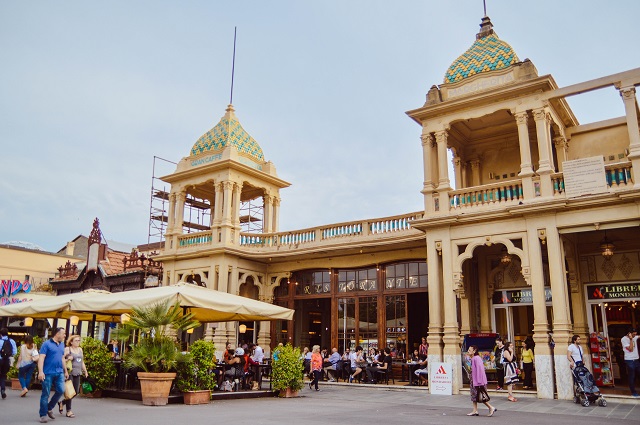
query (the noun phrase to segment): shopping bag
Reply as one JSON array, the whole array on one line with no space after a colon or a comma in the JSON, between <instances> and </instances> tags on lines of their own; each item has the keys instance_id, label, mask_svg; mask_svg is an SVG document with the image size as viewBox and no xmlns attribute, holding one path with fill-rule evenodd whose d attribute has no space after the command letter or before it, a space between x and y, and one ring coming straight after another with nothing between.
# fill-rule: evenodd
<instances>
[{"instance_id":1,"label":"shopping bag","mask_svg":"<svg viewBox=\"0 0 640 425\"><path fill-rule=\"evenodd\" d=\"M485 403L490 401L490 397L487 392L485 386L478 386L477 389L477 402L481 403Z\"/></svg>"},{"instance_id":2,"label":"shopping bag","mask_svg":"<svg viewBox=\"0 0 640 425\"><path fill-rule=\"evenodd\" d=\"M64 398L65 400L69 400L75 397L76 396L76 392L71 379L65 381L64 388Z\"/></svg>"}]
</instances>

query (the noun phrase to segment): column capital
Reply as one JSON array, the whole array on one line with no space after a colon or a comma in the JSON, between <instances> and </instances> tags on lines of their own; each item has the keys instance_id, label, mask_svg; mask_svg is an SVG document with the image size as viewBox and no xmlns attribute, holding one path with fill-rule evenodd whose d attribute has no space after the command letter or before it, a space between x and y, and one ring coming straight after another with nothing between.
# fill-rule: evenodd
<instances>
[{"instance_id":1,"label":"column capital","mask_svg":"<svg viewBox=\"0 0 640 425\"><path fill-rule=\"evenodd\" d=\"M535 109L531 112L533 112L534 121L546 121L547 123L551 122L551 115L546 108L542 107L544 108Z\"/></svg>"},{"instance_id":2,"label":"column capital","mask_svg":"<svg viewBox=\"0 0 640 425\"><path fill-rule=\"evenodd\" d=\"M553 138L553 141L556 147L559 148L568 148L569 144L568 140L563 136L557 136Z\"/></svg>"},{"instance_id":3,"label":"column capital","mask_svg":"<svg viewBox=\"0 0 640 425\"><path fill-rule=\"evenodd\" d=\"M428 134L422 134L421 137L422 144L423 146L434 147L435 145L435 140L434 136L430 133L426 133Z\"/></svg>"},{"instance_id":4,"label":"column capital","mask_svg":"<svg viewBox=\"0 0 640 425\"><path fill-rule=\"evenodd\" d=\"M528 114L525 110L524 112L515 113L514 116L516 119L517 125L527 125L528 121Z\"/></svg>"},{"instance_id":5,"label":"column capital","mask_svg":"<svg viewBox=\"0 0 640 425\"><path fill-rule=\"evenodd\" d=\"M273 205L276 206L280 206L281 200L280 198L274 196L273 199Z\"/></svg>"},{"instance_id":6,"label":"column capital","mask_svg":"<svg viewBox=\"0 0 640 425\"><path fill-rule=\"evenodd\" d=\"M470 165L472 169L477 169L480 165L480 160L476 158L476 159L469 160L468 162Z\"/></svg>"},{"instance_id":7,"label":"column capital","mask_svg":"<svg viewBox=\"0 0 640 425\"><path fill-rule=\"evenodd\" d=\"M175 202L177 197L177 194L175 192L171 192L169 195L169 198L170 202Z\"/></svg>"},{"instance_id":8,"label":"column capital","mask_svg":"<svg viewBox=\"0 0 640 425\"><path fill-rule=\"evenodd\" d=\"M233 189L233 187L234 183L230 181L225 181L221 183L224 190L229 190Z\"/></svg>"},{"instance_id":9,"label":"column capital","mask_svg":"<svg viewBox=\"0 0 640 425\"><path fill-rule=\"evenodd\" d=\"M444 143L446 144L448 137L448 130L444 129L446 130L443 130L435 132L436 140L437 144Z\"/></svg>"},{"instance_id":10,"label":"column capital","mask_svg":"<svg viewBox=\"0 0 640 425\"><path fill-rule=\"evenodd\" d=\"M623 87L619 89L620 96L621 96L623 100L630 100L635 98L636 89L632 86L633 87Z\"/></svg>"}]
</instances>

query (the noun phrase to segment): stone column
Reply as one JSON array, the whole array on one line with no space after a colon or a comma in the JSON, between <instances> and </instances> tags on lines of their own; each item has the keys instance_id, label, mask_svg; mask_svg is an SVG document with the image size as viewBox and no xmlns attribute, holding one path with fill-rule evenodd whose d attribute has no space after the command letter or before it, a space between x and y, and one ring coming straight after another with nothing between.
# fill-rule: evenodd
<instances>
[{"instance_id":1,"label":"stone column","mask_svg":"<svg viewBox=\"0 0 640 425\"><path fill-rule=\"evenodd\" d=\"M435 212L435 207L433 199L433 195L435 191L435 185L433 179L433 164L436 156L434 151L435 145L435 141L433 135L429 133L421 135L423 158L423 167L424 179L422 192L424 196L425 211L427 214Z\"/></svg>"},{"instance_id":2,"label":"stone column","mask_svg":"<svg viewBox=\"0 0 640 425\"><path fill-rule=\"evenodd\" d=\"M184 213L184 209L186 197L186 192L181 190L176 196L177 200L176 213L176 217L174 231L179 234L183 234Z\"/></svg>"},{"instance_id":3,"label":"stone column","mask_svg":"<svg viewBox=\"0 0 640 425\"><path fill-rule=\"evenodd\" d=\"M274 233L279 231L279 214L280 198L274 196L273 201L273 215L272 228L272 232Z\"/></svg>"},{"instance_id":4,"label":"stone column","mask_svg":"<svg viewBox=\"0 0 640 425\"><path fill-rule=\"evenodd\" d=\"M632 168L634 187L636 189L640 188L640 130L638 124L638 118L636 96L636 91L635 87L624 87L618 89L623 100L625 109L628 133L629 135L629 151L628 158L632 164Z\"/></svg>"},{"instance_id":5,"label":"stone column","mask_svg":"<svg viewBox=\"0 0 640 425\"><path fill-rule=\"evenodd\" d=\"M222 217L223 195L223 184L218 182L215 186L215 200L214 209L213 224L219 226L221 222Z\"/></svg>"},{"instance_id":6,"label":"stone column","mask_svg":"<svg viewBox=\"0 0 640 425\"><path fill-rule=\"evenodd\" d=\"M453 394L459 394L462 385L461 366L462 368L461 359L460 332L457 317L458 306L453 277L453 260L455 253L448 234L442 241L442 262L443 278L442 282L443 294L444 319L443 336L444 347L443 351L444 357L444 362L452 364L453 372Z\"/></svg>"},{"instance_id":7,"label":"stone column","mask_svg":"<svg viewBox=\"0 0 640 425\"><path fill-rule=\"evenodd\" d=\"M447 130L444 130L436 132L436 137L438 160L438 175L439 179L437 188L439 197L440 212L448 212L449 208L449 192L451 188L448 172L447 159L447 142L448 134Z\"/></svg>"},{"instance_id":8,"label":"stone column","mask_svg":"<svg viewBox=\"0 0 640 425\"><path fill-rule=\"evenodd\" d=\"M523 188L523 196L525 200L530 200L534 198L535 194L533 182L532 178L534 174L531 157L531 147L529 138L528 121L528 114L527 111L515 114L517 125L519 141L519 146L521 161L519 176L522 180Z\"/></svg>"},{"instance_id":9,"label":"stone column","mask_svg":"<svg viewBox=\"0 0 640 425\"><path fill-rule=\"evenodd\" d=\"M175 221L176 199L176 193L172 192L169 195L169 207L167 225L167 233L171 233L172 232L175 225Z\"/></svg>"},{"instance_id":10,"label":"stone column","mask_svg":"<svg viewBox=\"0 0 640 425\"><path fill-rule=\"evenodd\" d=\"M534 333L533 338L536 345L535 350L536 386L538 398L547 399L554 399L554 384L553 361L549 344L549 330L547 317L545 287L544 286L544 273L542 259L542 253L538 231L536 225L542 225L542 220L536 220L536 222L526 224L529 230L527 234L527 241L529 261L531 269L529 285L530 284L532 288L533 309L534 317L533 331Z\"/></svg>"},{"instance_id":11,"label":"stone column","mask_svg":"<svg viewBox=\"0 0 640 425\"><path fill-rule=\"evenodd\" d=\"M442 305L442 273L440 264L441 260L440 254L442 245L441 241L433 238L429 232L427 234L427 254L428 276L429 287L428 290L429 315L429 327L427 339L429 347L428 354L428 364L431 365L437 362L442 362L443 349L442 336L443 326Z\"/></svg>"},{"instance_id":12,"label":"stone column","mask_svg":"<svg viewBox=\"0 0 640 425\"><path fill-rule=\"evenodd\" d=\"M536 127L539 155L539 167L537 172L540 176L541 194L542 197L551 197L553 194L553 189L550 176L553 172L551 165L550 152L551 148L550 141L550 116L544 107L533 111L534 119Z\"/></svg>"},{"instance_id":13,"label":"stone column","mask_svg":"<svg viewBox=\"0 0 640 425\"><path fill-rule=\"evenodd\" d=\"M462 160L459 156L455 156L453 159L453 165L454 167L456 188L460 189L464 187L463 185L462 174Z\"/></svg>"},{"instance_id":14,"label":"stone column","mask_svg":"<svg viewBox=\"0 0 640 425\"><path fill-rule=\"evenodd\" d=\"M478 159L474 159L469 161L471 167L472 173L472 182L471 186L479 186L480 184L480 160Z\"/></svg>"},{"instance_id":15,"label":"stone column","mask_svg":"<svg viewBox=\"0 0 640 425\"><path fill-rule=\"evenodd\" d=\"M263 233L271 233L272 225L271 219L273 213L272 196L266 193L263 196L263 209L264 213L263 218Z\"/></svg>"},{"instance_id":16,"label":"stone column","mask_svg":"<svg viewBox=\"0 0 640 425\"><path fill-rule=\"evenodd\" d=\"M569 289L571 299L572 313L573 333L581 336L584 341L588 341L590 336L588 324L586 302L582 288L579 269L579 260L574 235L564 235L561 239L565 254L565 259L567 266L567 273ZM592 365L590 356L584 356L584 364L591 370Z\"/></svg>"},{"instance_id":17,"label":"stone column","mask_svg":"<svg viewBox=\"0 0 640 425\"><path fill-rule=\"evenodd\" d=\"M573 398L572 374L571 374L567 357L567 350L570 338L573 332L569 310L569 295L567 290L566 273L564 265L564 254L560 242L558 231L555 226L548 226L546 230L549 268L551 284L553 313L553 334L556 345L554 354L556 379L558 399L568 400Z\"/></svg>"},{"instance_id":18,"label":"stone column","mask_svg":"<svg viewBox=\"0 0 640 425\"><path fill-rule=\"evenodd\" d=\"M223 199L222 222L223 225L232 225L232 198L233 182L229 181L222 182L223 190Z\"/></svg>"},{"instance_id":19,"label":"stone column","mask_svg":"<svg viewBox=\"0 0 640 425\"><path fill-rule=\"evenodd\" d=\"M233 186L232 203L232 216L233 214L232 220L233 226L239 229L240 227L240 213L241 197L242 185L235 182Z\"/></svg>"},{"instance_id":20,"label":"stone column","mask_svg":"<svg viewBox=\"0 0 640 425\"><path fill-rule=\"evenodd\" d=\"M489 293L489 289L487 269L487 259L481 256L478 260L478 291L480 314L480 333L487 333L492 332L491 325L490 306L489 302L492 298L492 293Z\"/></svg>"},{"instance_id":21,"label":"stone column","mask_svg":"<svg viewBox=\"0 0 640 425\"><path fill-rule=\"evenodd\" d=\"M558 160L558 168L559 172L563 172L563 162L567 160L568 142L565 137L561 136L556 136L553 140L556 149Z\"/></svg>"}]
</instances>

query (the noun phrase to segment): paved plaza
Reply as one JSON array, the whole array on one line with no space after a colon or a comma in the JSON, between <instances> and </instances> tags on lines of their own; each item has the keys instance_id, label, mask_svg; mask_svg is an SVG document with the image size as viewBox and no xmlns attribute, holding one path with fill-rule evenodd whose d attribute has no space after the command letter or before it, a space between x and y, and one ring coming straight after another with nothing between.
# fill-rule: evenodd
<instances>
[{"instance_id":1,"label":"paved plaza","mask_svg":"<svg viewBox=\"0 0 640 425\"><path fill-rule=\"evenodd\" d=\"M142 406L141 402L109 398L97 399L75 398L72 405L77 418L69 419L56 413L56 420L48 422L58 425L72 423L87 425L98 424L186 424L193 425L217 423L236 424L240 421L251 424L280 425L296 422L306 424L338 424L355 421L361 424L396 424L400 423L427 424L487 423L508 421L512 423L525 421L530 424L602 424L605 419L607 424L638 423L640 419L640 400L636 403L626 404L610 401L607 407L582 407L569 401L522 398L516 403L506 401L506 393L492 394L492 403L498 410L493 418L486 418L487 409L482 406L479 417L468 417L464 415L472 410L468 395L448 396L429 395L424 389L397 389L380 386L331 385L324 384L319 392L309 390L308 386L300 393L302 397L295 399L268 398L215 401L208 405L190 406L175 404L159 407ZM13 425L38 423L38 413L39 391L31 391L26 398L20 398L18 391L8 390L8 398L0 401L1 423Z\"/></svg>"}]
</instances>

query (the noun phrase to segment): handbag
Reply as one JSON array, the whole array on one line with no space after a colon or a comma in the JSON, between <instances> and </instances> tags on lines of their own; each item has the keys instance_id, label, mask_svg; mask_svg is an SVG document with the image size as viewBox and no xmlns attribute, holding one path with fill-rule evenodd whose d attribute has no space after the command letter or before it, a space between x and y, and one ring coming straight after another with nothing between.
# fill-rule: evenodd
<instances>
[{"instance_id":1,"label":"handbag","mask_svg":"<svg viewBox=\"0 0 640 425\"><path fill-rule=\"evenodd\" d=\"M485 403L490 401L490 397L487 392L485 386L478 386L477 389L477 402L481 403Z\"/></svg>"},{"instance_id":2,"label":"handbag","mask_svg":"<svg viewBox=\"0 0 640 425\"><path fill-rule=\"evenodd\" d=\"M72 399L77 395L71 379L65 381L64 388L64 400L68 400Z\"/></svg>"}]
</instances>

